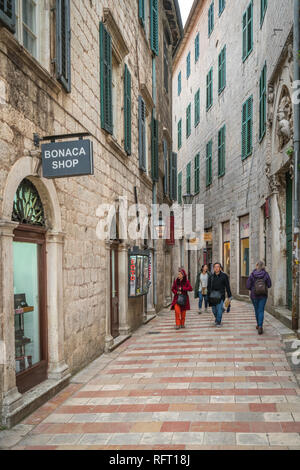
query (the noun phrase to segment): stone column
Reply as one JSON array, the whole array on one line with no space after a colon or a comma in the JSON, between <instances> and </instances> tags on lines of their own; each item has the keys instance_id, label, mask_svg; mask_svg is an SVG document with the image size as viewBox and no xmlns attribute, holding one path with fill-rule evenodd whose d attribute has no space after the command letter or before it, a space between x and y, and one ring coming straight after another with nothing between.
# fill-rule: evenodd
<instances>
[{"instance_id":1,"label":"stone column","mask_svg":"<svg viewBox=\"0 0 300 470\"><path fill-rule=\"evenodd\" d=\"M8 416L12 414L15 409L22 405L22 396L18 391L16 385L15 354L15 338L14 315L14 301L13 278L13 231L20 224L6 220L0 220L0 250L1 254L0 297L1 306L0 311L0 340L4 342L3 373L0 379L2 382L3 400L2 405L2 414L4 425Z\"/></svg>"},{"instance_id":2,"label":"stone column","mask_svg":"<svg viewBox=\"0 0 300 470\"><path fill-rule=\"evenodd\" d=\"M128 252L130 245L126 243L124 243L119 246L119 294L119 331L121 335L126 335L130 334L130 328L128 320Z\"/></svg>"},{"instance_id":3,"label":"stone column","mask_svg":"<svg viewBox=\"0 0 300 470\"><path fill-rule=\"evenodd\" d=\"M63 293L63 271L62 266L64 233L48 232L46 237L47 255L47 305L48 327L48 379L59 380L70 375L68 366L65 362L64 351L64 316Z\"/></svg>"},{"instance_id":4,"label":"stone column","mask_svg":"<svg viewBox=\"0 0 300 470\"><path fill-rule=\"evenodd\" d=\"M109 352L109 348L113 345L114 340L111 333L111 296L110 292L111 288L111 268L110 263L111 245L111 241L106 241L105 247L106 249L106 305L106 327L105 344L104 348L105 352Z\"/></svg>"}]
</instances>

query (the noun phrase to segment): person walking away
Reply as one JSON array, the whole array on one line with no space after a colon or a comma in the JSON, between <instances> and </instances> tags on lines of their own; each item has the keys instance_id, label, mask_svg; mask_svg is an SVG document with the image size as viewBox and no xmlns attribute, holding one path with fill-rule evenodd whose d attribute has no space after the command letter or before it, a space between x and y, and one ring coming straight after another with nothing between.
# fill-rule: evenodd
<instances>
[{"instance_id":1,"label":"person walking away","mask_svg":"<svg viewBox=\"0 0 300 470\"><path fill-rule=\"evenodd\" d=\"M198 272L196 280L194 295L195 298L199 298L199 314L202 314L202 309L203 301L204 299L205 307L205 313L207 313L208 303L208 296L207 294L208 290L208 285L210 277L211 276L208 269L208 265L203 265L200 272Z\"/></svg>"},{"instance_id":2,"label":"person walking away","mask_svg":"<svg viewBox=\"0 0 300 470\"><path fill-rule=\"evenodd\" d=\"M214 273L211 277L209 281L208 288L208 294L209 304L212 308L213 313L215 317L215 323L218 328L222 327L221 326L224 306L225 296L225 290L231 303L232 300L232 295L228 275L221 271L221 263L214 263Z\"/></svg>"},{"instance_id":3,"label":"person walking away","mask_svg":"<svg viewBox=\"0 0 300 470\"><path fill-rule=\"evenodd\" d=\"M272 285L271 279L268 273L265 269L265 265L261 260L256 264L256 268L251 274L247 281L246 287L250 292L250 297L252 301L254 308L256 317L258 334L263 335L264 312L266 304L268 297L268 290Z\"/></svg>"},{"instance_id":4,"label":"person walking away","mask_svg":"<svg viewBox=\"0 0 300 470\"><path fill-rule=\"evenodd\" d=\"M176 329L185 328L186 312L190 310L190 305L188 293L193 290L191 285L188 279L187 280L187 275L184 269L179 269L177 279L175 279L172 287L172 291L174 295L173 301L172 303L171 310L175 310Z\"/></svg>"}]
</instances>

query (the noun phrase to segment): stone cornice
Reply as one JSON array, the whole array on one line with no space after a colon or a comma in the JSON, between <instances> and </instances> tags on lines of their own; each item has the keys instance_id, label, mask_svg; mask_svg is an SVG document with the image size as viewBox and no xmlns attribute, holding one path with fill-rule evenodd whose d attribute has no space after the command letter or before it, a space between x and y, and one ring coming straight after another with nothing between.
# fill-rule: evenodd
<instances>
[{"instance_id":1,"label":"stone cornice","mask_svg":"<svg viewBox=\"0 0 300 470\"><path fill-rule=\"evenodd\" d=\"M146 106L146 114L148 115L150 110L151 112L155 106L155 105L150 92L146 84L142 83L140 87L140 91L141 95L145 102Z\"/></svg>"},{"instance_id":2,"label":"stone cornice","mask_svg":"<svg viewBox=\"0 0 300 470\"><path fill-rule=\"evenodd\" d=\"M112 45L113 53L119 63L121 63L129 52L129 49L117 24L114 18L110 9L108 8L104 8L103 13L103 21L105 25L108 29L110 33L112 40Z\"/></svg>"}]
</instances>

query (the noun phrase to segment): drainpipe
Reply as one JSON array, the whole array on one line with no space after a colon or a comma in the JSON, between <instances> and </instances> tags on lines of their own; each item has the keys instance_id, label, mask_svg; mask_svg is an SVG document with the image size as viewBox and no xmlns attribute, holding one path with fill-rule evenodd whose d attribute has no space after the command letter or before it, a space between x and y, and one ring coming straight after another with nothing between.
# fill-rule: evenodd
<instances>
[{"instance_id":1,"label":"drainpipe","mask_svg":"<svg viewBox=\"0 0 300 470\"><path fill-rule=\"evenodd\" d=\"M295 102L294 105L294 182L294 238L293 261L293 292L292 315L292 326L293 330L298 330L299 326L299 253L300 231L299 195L300 197L299 184L299 178L300 174L299 163L300 137L300 105ZM300 0L294 0L294 80L299 88L300 73L299 64L300 38L299 25Z\"/></svg>"},{"instance_id":2,"label":"drainpipe","mask_svg":"<svg viewBox=\"0 0 300 470\"><path fill-rule=\"evenodd\" d=\"M156 239L152 233L153 239L153 300L155 309L157 305L157 244ZM155 117L156 113L156 60L155 55L152 59L152 96L155 107L153 111ZM153 181L152 201L153 205L157 205L157 183ZM156 210L155 212L154 220L156 220ZM153 228L154 230L154 223Z\"/></svg>"}]
</instances>

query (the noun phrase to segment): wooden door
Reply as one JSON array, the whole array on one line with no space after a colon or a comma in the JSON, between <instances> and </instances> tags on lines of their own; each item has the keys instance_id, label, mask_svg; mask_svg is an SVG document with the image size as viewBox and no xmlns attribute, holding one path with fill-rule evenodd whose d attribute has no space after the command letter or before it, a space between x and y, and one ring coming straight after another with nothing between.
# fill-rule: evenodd
<instances>
[{"instance_id":1,"label":"wooden door","mask_svg":"<svg viewBox=\"0 0 300 470\"><path fill-rule=\"evenodd\" d=\"M16 381L17 387L20 393L24 393L40 383L47 379L48 357L47 326L47 311L46 294L47 290L46 279L46 230L38 227L24 225L20 225L14 232L14 285L17 290L23 292L15 292L15 294L25 295L31 306L27 307L27 312L20 318L15 309L16 357L16 368L18 366L18 370L16 370ZM20 349L19 344L23 342L17 331L16 326L21 321L25 324L23 341L27 343L23 348L22 357L17 357ZM31 284L30 271L34 273L35 281L34 298L34 303L31 288ZM31 252L34 255L30 261Z\"/></svg>"},{"instance_id":2,"label":"wooden door","mask_svg":"<svg viewBox=\"0 0 300 470\"><path fill-rule=\"evenodd\" d=\"M110 259L111 285L111 333L114 339L119 335L119 290L118 267L118 246L116 245L111 246Z\"/></svg>"},{"instance_id":3,"label":"wooden door","mask_svg":"<svg viewBox=\"0 0 300 470\"><path fill-rule=\"evenodd\" d=\"M286 226L287 260L287 305L289 309L292 309L292 266L293 262L292 255L292 209L293 187L292 180L287 172L286 177Z\"/></svg>"}]
</instances>

